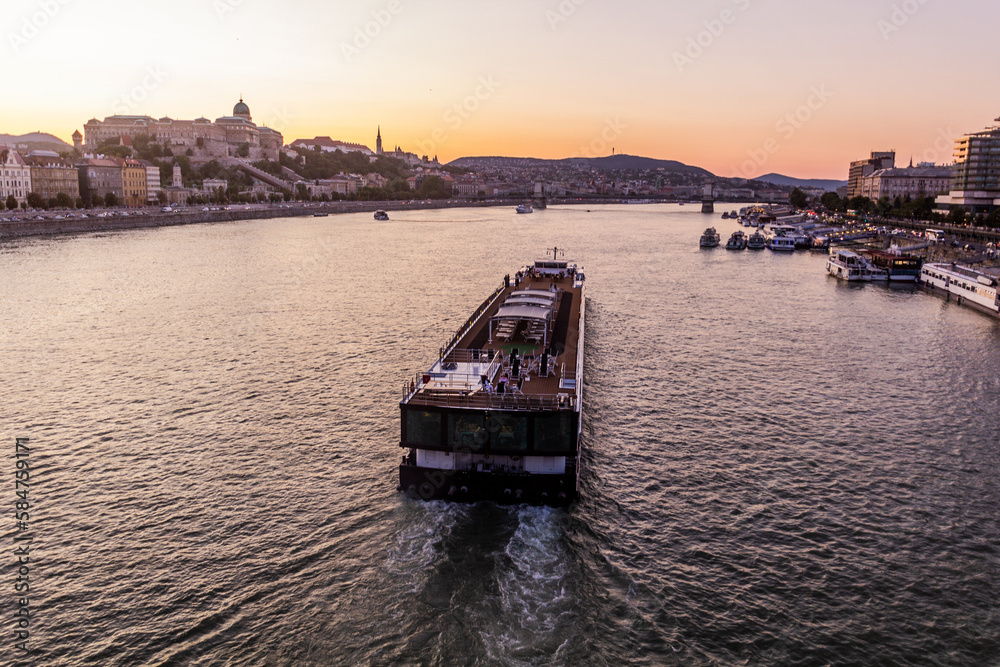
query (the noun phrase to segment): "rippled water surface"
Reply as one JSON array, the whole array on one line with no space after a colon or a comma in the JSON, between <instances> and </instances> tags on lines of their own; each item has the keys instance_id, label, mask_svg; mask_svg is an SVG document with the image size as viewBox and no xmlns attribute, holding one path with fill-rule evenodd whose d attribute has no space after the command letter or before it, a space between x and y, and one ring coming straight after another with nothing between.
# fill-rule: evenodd
<instances>
[{"instance_id":1,"label":"rippled water surface","mask_svg":"<svg viewBox=\"0 0 1000 667\"><path fill-rule=\"evenodd\" d=\"M364 215L221 224L9 242L0 245L0 367L3 377L0 437L12 481L14 436L31 437L32 645L36 665L259 665L430 664L441 665L794 664L995 665L1000 658L1000 326L996 320L911 289L837 284L818 255L698 249L698 235L710 223L726 237L735 225L684 206L555 207L526 217L505 209L399 212L386 224ZM504 276L556 244L587 268L588 296L582 498L571 510L413 502L396 494L399 391L404 378L429 366L438 348ZM6 610L15 609L10 557L2 562ZM8 511L0 529L11 553L15 519ZM0 661L11 657L9 634Z\"/></svg>"}]
</instances>

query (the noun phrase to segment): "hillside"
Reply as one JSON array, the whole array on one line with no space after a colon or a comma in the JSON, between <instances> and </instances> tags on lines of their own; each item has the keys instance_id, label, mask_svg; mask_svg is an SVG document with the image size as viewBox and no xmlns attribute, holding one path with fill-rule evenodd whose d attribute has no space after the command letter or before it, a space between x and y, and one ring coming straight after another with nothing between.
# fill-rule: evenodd
<instances>
[{"instance_id":1,"label":"hillside","mask_svg":"<svg viewBox=\"0 0 1000 667\"><path fill-rule=\"evenodd\" d=\"M26 145L29 150L43 150L64 151L73 147L64 141L50 134L41 132L37 132L21 135L0 134L0 145L22 146Z\"/></svg>"},{"instance_id":2,"label":"hillside","mask_svg":"<svg viewBox=\"0 0 1000 667\"><path fill-rule=\"evenodd\" d=\"M775 173L770 173L751 180L760 181L781 186L788 186L802 188L822 189L825 191L835 191L839 188L848 185L847 181L828 180L822 179L799 179Z\"/></svg>"},{"instance_id":3,"label":"hillside","mask_svg":"<svg viewBox=\"0 0 1000 667\"><path fill-rule=\"evenodd\" d=\"M71 145L49 133L36 132L22 135L0 134L0 143L47 143L60 145L64 148L69 148Z\"/></svg>"},{"instance_id":4,"label":"hillside","mask_svg":"<svg viewBox=\"0 0 1000 667\"><path fill-rule=\"evenodd\" d=\"M715 176L704 169L675 161L628 155L616 155L597 158L567 158L558 160L533 158L489 156L473 157L464 157L453 161L448 165L471 169L508 168L537 168L570 167L607 171L618 170L651 170L662 169L668 172L681 173L710 178Z\"/></svg>"}]
</instances>

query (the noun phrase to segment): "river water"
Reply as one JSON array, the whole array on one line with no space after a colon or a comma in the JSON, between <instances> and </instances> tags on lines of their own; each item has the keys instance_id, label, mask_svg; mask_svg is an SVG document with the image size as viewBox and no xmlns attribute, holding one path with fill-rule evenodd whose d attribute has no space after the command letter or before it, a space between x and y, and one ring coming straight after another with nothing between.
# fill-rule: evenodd
<instances>
[{"instance_id":1,"label":"river water","mask_svg":"<svg viewBox=\"0 0 1000 667\"><path fill-rule=\"evenodd\" d=\"M366 214L216 224L6 242L0 246L0 357L6 506L14 506L14 437L30 437L31 659L38 665L550 665L856 665L995 665L1000 657L1000 322L913 289L844 285L825 275L821 255L698 249L702 228L713 223L726 239L736 225L685 206L557 207L520 217L508 208L398 212L385 224ZM582 500L570 509L423 504L397 495L399 392L404 379L430 365L437 350L503 277L556 244L588 269ZM14 516L2 519L4 615L15 611ZM6 665L18 657L10 631L0 654Z\"/></svg>"}]
</instances>

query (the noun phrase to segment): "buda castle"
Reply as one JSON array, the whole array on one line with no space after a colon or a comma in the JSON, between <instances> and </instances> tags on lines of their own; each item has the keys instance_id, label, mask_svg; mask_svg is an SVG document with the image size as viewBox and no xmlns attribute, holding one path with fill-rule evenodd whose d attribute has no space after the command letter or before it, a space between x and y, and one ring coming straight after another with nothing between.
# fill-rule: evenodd
<instances>
[{"instance_id":1,"label":"buda castle","mask_svg":"<svg viewBox=\"0 0 1000 667\"><path fill-rule=\"evenodd\" d=\"M85 135L73 134L77 149L95 151L104 141L119 139L123 145L131 145L137 136L148 135L151 141L167 145L175 154L192 149L192 161L202 161L230 157L244 157L252 161L263 159L277 161L283 144L282 133L266 127L259 127L253 122L249 107L241 99L235 106L232 115L218 118L213 122L204 117L193 120L177 120L166 117L155 119L149 116L115 115L100 121L95 118L87 122L84 127ZM245 156L238 155L239 148L247 144L249 151Z\"/></svg>"}]
</instances>

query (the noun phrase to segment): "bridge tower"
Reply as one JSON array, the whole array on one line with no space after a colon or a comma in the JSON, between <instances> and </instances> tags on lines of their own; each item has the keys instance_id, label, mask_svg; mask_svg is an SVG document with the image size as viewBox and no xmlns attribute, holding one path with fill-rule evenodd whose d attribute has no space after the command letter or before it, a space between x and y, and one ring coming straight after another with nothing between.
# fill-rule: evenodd
<instances>
[{"instance_id":1,"label":"bridge tower","mask_svg":"<svg viewBox=\"0 0 1000 667\"><path fill-rule=\"evenodd\" d=\"M532 204L534 208L543 209L547 208L547 198L545 192L544 184L540 182L536 182L534 188L534 194Z\"/></svg>"},{"instance_id":2,"label":"bridge tower","mask_svg":"<svg viewBox=\"0 0 1000 667\"><path fill-rule=\"evenodd\" d=\"M704 185L702 196L702 213L714 213L714 203L715 199L714 190L714 185L711 181Z\"/></svg>"}]
</instances>

